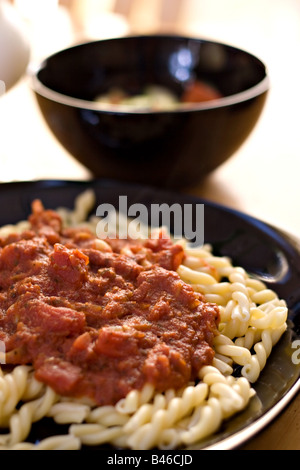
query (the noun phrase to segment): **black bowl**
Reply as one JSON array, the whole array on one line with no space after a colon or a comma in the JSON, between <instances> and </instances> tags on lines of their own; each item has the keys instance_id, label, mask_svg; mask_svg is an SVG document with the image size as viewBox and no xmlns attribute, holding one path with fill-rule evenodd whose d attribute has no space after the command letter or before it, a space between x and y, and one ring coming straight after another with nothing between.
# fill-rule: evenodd
<instances>
[{"instance_id":1,"label":"black bowl","mask_svg":"<svg viewBox=\"0 0 300 470\"><path fill-rule=\"evenodd\" d=\"M96 176L143 183L168 188L182 188L196 184L206 175L225 161L240 147L254 127L262 111L269 86L269 81L266 67L259 59L247 52L228 45L202 39L167 35L135 36L95 41L74 46L59 52L46 59L32 75L32 86L45 119L56 137L67 150ZM113 87L119 87L132 94L139 93L145 85L154 84L168 88L180 98L188 83L194 80L206 81L215 86L222 94L221 98L172 110L154 111L130 111L101 109L95 98Z\"/></svg>"}]
</instances>

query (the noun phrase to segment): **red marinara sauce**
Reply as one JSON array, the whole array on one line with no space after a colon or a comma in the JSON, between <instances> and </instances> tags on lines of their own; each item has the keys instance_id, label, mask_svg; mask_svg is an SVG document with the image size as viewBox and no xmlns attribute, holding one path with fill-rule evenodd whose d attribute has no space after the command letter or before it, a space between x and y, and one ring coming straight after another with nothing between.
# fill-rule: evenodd
<instances>
[{"instance_id":1,"label":"red marinara sauce","mask_svg":"<svg viewBox=\"0 0 300 470\"><path fill-rule=\"evenodd\" d=\"M31 228L21 234L13 234L0 239L0 339L6 343L6 364L32 364L37 379L53 388L60 395L74 397L90 397L96 405L114 404L132 389L141 389L145 383L152 383L158 391L185 386L191 379L195 379L201 366L211 363L214 355L212 345L219 321L218 307L208 302L190 286L181 280L176 271L184 256L184 250L165 237L144 241L127 241L109 240L101 242L87 229L62 228L61 219L55 211L44 209L40 201L33 202L33 212L29 218Z\"/></svg>"}]
</instances>

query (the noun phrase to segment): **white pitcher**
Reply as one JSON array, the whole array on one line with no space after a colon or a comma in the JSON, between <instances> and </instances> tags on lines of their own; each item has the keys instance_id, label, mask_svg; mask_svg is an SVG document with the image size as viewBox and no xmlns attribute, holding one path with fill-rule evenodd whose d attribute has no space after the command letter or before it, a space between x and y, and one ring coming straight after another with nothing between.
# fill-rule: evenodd
<instances>
[{"instance_id":1,"label":"white pitcher","mask_svg":"<svg viewBox=\"0 0 300 470\"><path fill-rule=\"evenodd\" d=\"M30 58L30 48L25 26L23 22L19 17L14 7L6 0L0 0L0 81L5 84L6 91L12 87L22 76L25 72Z\"/></svg>"}]
</instances>

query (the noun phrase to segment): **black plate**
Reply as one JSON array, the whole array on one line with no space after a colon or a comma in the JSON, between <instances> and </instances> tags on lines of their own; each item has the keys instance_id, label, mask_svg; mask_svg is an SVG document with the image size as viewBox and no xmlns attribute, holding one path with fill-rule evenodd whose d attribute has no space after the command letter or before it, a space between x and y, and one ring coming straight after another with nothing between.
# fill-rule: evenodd
<instances>
[{"instance_id":1,"label":"black plate","mask_svg":"<svg viewBox=\"0 0 300 470\"><path fill-rule=\"evenodd\" d=\"M88 187L94 189L97 199L97 205L108 202L119 209L119 196L127 196L128 206L139 202L150 208L150 204L192 204L194 208L199 203L204 204L204 234L206 243L211 243L216 255L231 257L233 264L244 267L247 271L262 280L282 298L286 300L289 310L288 329L274 349L255 387L257 394L246 410L224 424L219 432L193 448L199 449L206 448L229 449L236 448L263 428L279 414L300 389L300 366L292 362L292 356L295 351L292 347L293 341L300 338L300 252L298 242L288 235L256 219L234 210L194 197L162 191L148 187L136 185L130 185L107 180L95 180L90 182L60 181L43 181L0 184L0 225L14 223L27 217L30 212L30 206L33 198L40 198L47 209L60 206L73 207L74 198ZM49 433L62 433L62 428L53 427L47 420L35 426L30 437L35 440L43 437Z\"/></svg>"}]
</instances>

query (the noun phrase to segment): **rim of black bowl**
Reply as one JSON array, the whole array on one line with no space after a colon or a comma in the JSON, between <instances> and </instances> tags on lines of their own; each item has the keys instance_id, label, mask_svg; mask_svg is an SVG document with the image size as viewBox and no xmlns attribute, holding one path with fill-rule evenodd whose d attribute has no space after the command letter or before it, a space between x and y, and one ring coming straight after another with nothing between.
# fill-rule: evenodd
<instances>
[{"instance_id":1,"label":"rim of black bowl","mask_svg":"<svg viewBox=\"0 0 300 470\"><path fill-rule=\"evenodd\" d=\"M213 109L235 105L249 100L259 96L268 91L270 87L270 81L266 65L255 55L245 50L224 42L199 37L168 34L154 34L152 35L130 35L107 39L102 39L83 42L58 51L44 59L43 61L36 65L30 64L28 68L28 75L31 81L31 87L36 94L55 102L72 107L107 113L120 114L149 114L174 113L185 113ZM199 103L185 104L181 104L173 109L160 110L138 109L134 109L130 106L105 104L77 98L57 92L43 84L38 75L50 58L65 51L79 47L83 47L92 43L98 43L106 41L112 41L129 38L146 38L149 37L173 37L194 40L208 43L221 45L246 54L254 58L261 64L265 71L265 75L263 79L255 85L241 92L204 102Z\"/></svg>"}]
</instances>

